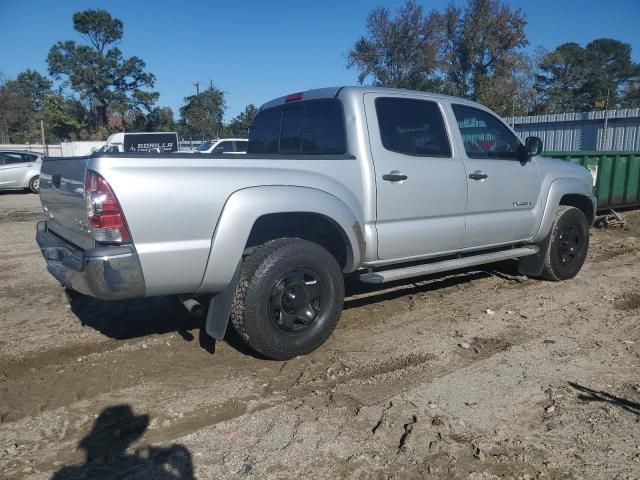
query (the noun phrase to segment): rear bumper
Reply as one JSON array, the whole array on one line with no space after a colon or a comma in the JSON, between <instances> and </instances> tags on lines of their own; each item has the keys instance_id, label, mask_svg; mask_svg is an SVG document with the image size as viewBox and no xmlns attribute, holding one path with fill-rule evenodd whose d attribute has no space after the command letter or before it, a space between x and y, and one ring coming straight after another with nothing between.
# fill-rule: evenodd
<instances>
[{"instance_id":1,"label":"rear bumper","mask_svg":"<svg viewBox=\"0 0 640 480\"><path fill-rule=\"evenodd\" d=\"M48 271L64 286L78 292L104 300L116 300L128 298L142 297L145 293L145 283L140 263L135 249L131 245L98 247L84 251L67 243L53 233L49 232L45 221L39 221L37 227L37 235L36 239L46 261Z\"/></svg>"}]
</instances>

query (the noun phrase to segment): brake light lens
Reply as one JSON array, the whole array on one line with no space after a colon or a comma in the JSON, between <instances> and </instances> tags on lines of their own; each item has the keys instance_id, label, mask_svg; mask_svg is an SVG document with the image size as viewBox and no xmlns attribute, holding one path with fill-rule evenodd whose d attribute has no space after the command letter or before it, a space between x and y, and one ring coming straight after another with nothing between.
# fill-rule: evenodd
<instances>
[{"instance_id":1,"label":"brake light lens","mask_svg":"<svg viewBox=\"0 0 640 480\"><path fill-rule=\"evenodd\" d=\"M105 179L95 172L88 170L85 179L85 198L87 209L88 224L93 237L97 242L112 243L126 243L131 241L130 233L123 212L117 199L110 186Z\"/></svg>"},{"instance_id":2,"label":"brake light lens","mask_svg":"<svg viewBox=\"0 0 640 480\"><path fill-rule=\"evenodd\" d=\"M290 94L285 97L285 102L295 101L303 99L303 93L301 92L296 93Z\"/></svg>"}]
</instances>

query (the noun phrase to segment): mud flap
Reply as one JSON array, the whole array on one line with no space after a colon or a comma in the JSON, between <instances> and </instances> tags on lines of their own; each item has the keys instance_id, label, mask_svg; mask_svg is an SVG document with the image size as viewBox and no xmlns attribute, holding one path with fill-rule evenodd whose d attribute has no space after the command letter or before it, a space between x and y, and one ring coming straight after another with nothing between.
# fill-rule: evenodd
<instances>
[{"instance_id":1,"label":"mud flap","mask_svg":"<svg viewBox=\"0 0 640 480\"><path fill-rule=\"evenodd\" d=\"M241 261L239 262L232 279L223 292L221 292L213 296L210 301L206 319L205 327L207 334L217 340L223 340L225 335L228 324L236 286L239 278Z\"/></svg>"},{"instance_id":2,"label":"mud flap","mask_svg":"<svg viewBox=\"0 0 640 480\"><path fill-rule=\"evenodd\" d=\"M518 262L518 269L520 274L532 277L539 277L542 273L544 267L544 263L547 252L548 251L552 228L549 233L542 242L535 245L539 247L539 253L520 258Z\"/></svg>"}]
</instances>

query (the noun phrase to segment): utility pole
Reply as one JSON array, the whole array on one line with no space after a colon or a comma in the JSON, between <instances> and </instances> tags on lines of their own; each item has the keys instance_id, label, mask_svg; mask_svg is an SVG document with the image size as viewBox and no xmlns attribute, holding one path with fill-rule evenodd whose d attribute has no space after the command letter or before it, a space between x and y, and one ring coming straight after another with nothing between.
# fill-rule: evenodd
<instances>
[{"instance_id":1,"label":"utility pole","mask_svg":"<svg viewBox=\"0 0 640 480\"><path fill-rule=\"evenodd\" d=\"M41 132L41 139L42 143L43 153L47 156L49 155L48 148L45 142L44 122L41 118L40 122Z\"/></svg>"},{"instance_id":2,"label":"utility pole","mask_svg":"<svg viewBox=\"0 0 640 480\"><path fill-rule=\"evenodd\" d=\"M196 89L196 95L199 95L200 91L199 89L200 83L201 82L195 82L194 85Z\"/></svg>"}]
</instances>

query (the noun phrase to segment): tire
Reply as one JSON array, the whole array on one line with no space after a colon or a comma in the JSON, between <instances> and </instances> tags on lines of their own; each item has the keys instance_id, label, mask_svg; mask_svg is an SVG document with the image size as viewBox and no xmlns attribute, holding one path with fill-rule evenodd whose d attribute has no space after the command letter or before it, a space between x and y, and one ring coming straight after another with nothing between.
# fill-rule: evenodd
<instances>
[{"instance_id":1,"label":"tire","mask_svg":"<svg viewBox=\"0 0 640 480\"><path fill-rule=\"evenodd\" d=\"M30 180L29 184L29 188L33 193L38 194L40 190L39 185L39 176L35 176Z\"/></svg>"},{"instance_id":2,"label":"tire","mask_svg":"<svg viewBox=\"0 0 640 480\"><path fill-rule=\"evenodd\" d=\"M575 277L582 267L586 258L589 244L589 225L584 213L577 208L568 206L560 206L556 214L556 218L552 228L551 235L544 262L542 277L548 280L556 281L565 280Z\"/></svg>"},{"instance_id":3,"label":"tire","mask_svg":"<svg viewBox=\"0 0 640 480\"><path fill-rule=\"evenodd\" d=\"M299 239L285 238L266 242L244 256L232 306L231 321L234 328L245 343L254 350L270 359L283 360L309 353L319 347L332 333L341 314L344 298L344 280L341 270L333 256L326 250L315 243Z\"/></svg>"}]
</instances>

